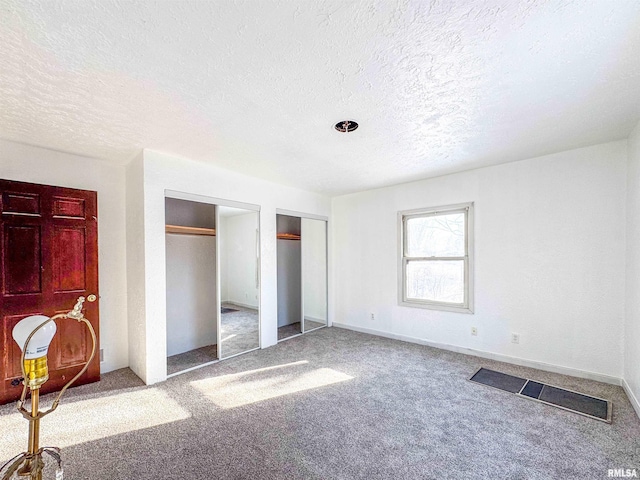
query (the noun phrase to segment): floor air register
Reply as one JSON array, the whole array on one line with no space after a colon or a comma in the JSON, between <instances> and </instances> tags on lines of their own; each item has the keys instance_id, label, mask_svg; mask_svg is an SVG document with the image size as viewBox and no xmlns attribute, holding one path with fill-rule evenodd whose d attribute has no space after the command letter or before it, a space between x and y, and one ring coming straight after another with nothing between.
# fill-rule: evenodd
<instances>
[{"instance_id":1,"label":"floor air register","mask_svg":"<svg viewBox=\"0 0 640 480\"><path fill-rule=\"evenodd\" d=\"M611 424L612 412L612 405L610 401L594 397L558 387L527 379L506 374L481 367L474 374L469 380L477 383L495 388L549 405L553 406Z\"/></svg>"}]
</instances>

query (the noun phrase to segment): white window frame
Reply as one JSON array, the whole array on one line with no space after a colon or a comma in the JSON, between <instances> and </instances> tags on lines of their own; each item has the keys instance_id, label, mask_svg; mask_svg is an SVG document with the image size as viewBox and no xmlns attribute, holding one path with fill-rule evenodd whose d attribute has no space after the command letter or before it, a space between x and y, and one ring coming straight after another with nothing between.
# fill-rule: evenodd
<instances>
[{"instance_id":1,"label":"white window frame","mask_svg":"<svg viewBox=\"0 0 640 480\"><path fill-rule=\"evenodd\" d=\"M473 270L474 266L473 255L474 247L474 202L403 211L398 212L399 255L398 274L398 301L400 306L405 306L462 313L473 314L474 300ZM410 257L406 255L406 219L442 215L452 213L466 213L465 230L465 255L461 257ZM464 260L464 301L460 303L441 302L415 299L408 299L406 295L406 266L409 260L426 260L430 261L445 260Z\"/></svg>"}]
</instances>

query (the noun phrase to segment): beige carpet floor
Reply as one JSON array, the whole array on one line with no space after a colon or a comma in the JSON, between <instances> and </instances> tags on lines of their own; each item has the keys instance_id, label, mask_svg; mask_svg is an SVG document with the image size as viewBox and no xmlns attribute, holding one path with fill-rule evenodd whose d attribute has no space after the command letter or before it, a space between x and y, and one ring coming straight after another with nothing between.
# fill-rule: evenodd
<instances>
[{"instance_id":1,"label":"beige carpet floor","mask_svg":"<svg viewBox=\"0 0 640 480\"><path fill-rule=\"evenodd\" d=\"M640 423L621 387L554 374L335 328L324 328L265 349L239 356L172 378L158 385L144 386L128 368L104 375L100 383L71 389L58 410L42 420L42 443L63 447L66 480L261 479L605 479L609 469L640 469ZM468 377L480 366L538 380L614 401L611 425L469 382ZM0 458L7 459L25 449L28 423L9 405L0 408Z\"/></svg>"}]
</instances>

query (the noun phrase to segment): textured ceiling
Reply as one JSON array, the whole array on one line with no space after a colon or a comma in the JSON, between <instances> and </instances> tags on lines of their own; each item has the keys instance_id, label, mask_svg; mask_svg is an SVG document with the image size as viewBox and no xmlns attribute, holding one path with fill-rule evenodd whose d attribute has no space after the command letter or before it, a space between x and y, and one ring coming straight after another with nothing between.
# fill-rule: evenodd
<instances>
[{"instance_id":1,"label":"textured ceiling","mask_svg":"<svg viewBox=\"0 0 640 480\"><path fill-rule=\"evenodd\" d=\"M334 195L525 158L626 137L640 116L640 1L437 0L323 1L300 0L132 1L100 0L50 1L0 0L0 138L96 157L124 165L145 147L171 153L306 189ZM339 134L331 126L343 118L357 120L361 127L352 134Z\"/></svg>"}]
</instances>

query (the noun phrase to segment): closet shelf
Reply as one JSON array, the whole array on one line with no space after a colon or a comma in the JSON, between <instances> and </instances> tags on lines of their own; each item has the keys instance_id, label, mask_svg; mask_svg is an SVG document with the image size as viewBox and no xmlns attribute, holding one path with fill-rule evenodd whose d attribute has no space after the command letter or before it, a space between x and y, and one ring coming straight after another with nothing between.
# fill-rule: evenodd
<instances>
[{"instance_id":1,"label":"closet shelf","mask_svg":"<svg viewBox=\"0 0 640 480\"><path fill-rule=\"evenodd\" d=\"M299 240L301 239L300 235L296 234L286 233L278 233L277 235L277 239L295 240Z\"/></svg>"},{"instance_id":2,"label":"closet shelf","mask_svg":"<svg viewBox=\"0 0 640 480\"><path fill-rule=\"evenodd\" d=\"M165 228L166 233L181 234L199 235L212 236L216 236L216 230L211 228L194 227L174 225L166 225Z\"/></svg>"}]
</instances>

